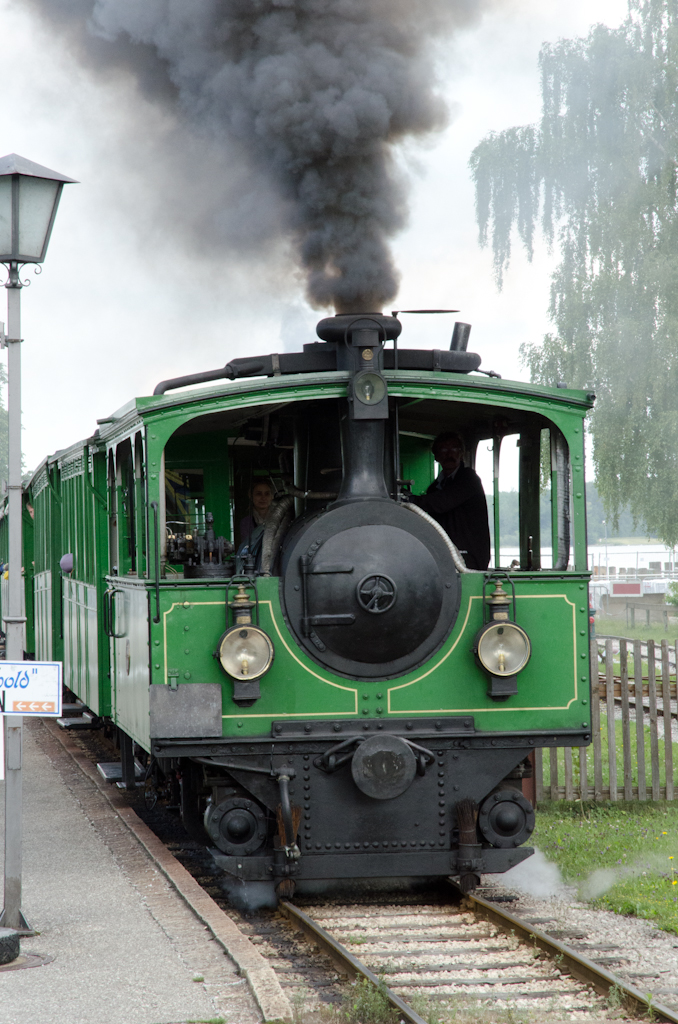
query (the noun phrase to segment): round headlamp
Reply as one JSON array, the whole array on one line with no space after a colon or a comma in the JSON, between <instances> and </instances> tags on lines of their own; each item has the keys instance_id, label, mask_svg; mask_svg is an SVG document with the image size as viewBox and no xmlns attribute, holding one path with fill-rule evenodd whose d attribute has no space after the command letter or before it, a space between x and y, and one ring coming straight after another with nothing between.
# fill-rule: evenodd
<instances>
[{"instance_id":1,"label":"round headlamp","mask_svg":"<svg viewBox=\"0 0 678 1024\"><path fill-rule=\"evenodd\" d=\"M263 630L254 625L235 625L225 632L218 643L217 655L222 667L229 676L241 680L254 680L262 676L271 666L274 655L274 648L271 640Z\"/></svg>"},{"instance_id":2,"label":"round headlamp","mask_svg":"<svg viewBox=\"0 0 678 1024\"><path fill-rule=\"evenodd\" d=\"M528 636L520 626L510 621L495 621L488 624L481 632L477 641L477 656L483 668L494 677L506 677L514 675L523 669L529 660L531 653L531 646Z\"/></svg>"}]
</instances>

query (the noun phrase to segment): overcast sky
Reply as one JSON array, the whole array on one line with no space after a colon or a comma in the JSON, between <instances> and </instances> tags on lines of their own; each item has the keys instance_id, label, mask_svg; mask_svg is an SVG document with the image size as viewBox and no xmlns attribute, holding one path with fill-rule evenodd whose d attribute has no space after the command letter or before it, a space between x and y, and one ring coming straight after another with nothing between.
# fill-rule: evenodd
<instances>
[{"instance_id":1,"label":"overcast sky","mask_svg":"<svg viewBox=\"0 0 678 1024\"><path fill-rule=\"evenodd\" d=\"M59 42L12 0L0 0L3 94L0 110L0 156L12 151L80 180L65 188L43 274L23 291L23 439L26 465L32 469L46 455L92 433L97 421L136 395L149 394L161 378L218 367L237 355L297 348L311 337L318 314L306 306L293 268L273 279L212 256L205 260L180 248L170 227L172 210L148 223L144 187L147 154L142 143L129 152L121 147L118 127L135 99L123 86L107 87L78 68ZM487 132L534 121L541 112L537 56L542 42L584 34L595 21L617 27L624 16L627 4L621 0L517 0L498 4L474 30L461 33L450 43L445 87L455 113L448 128L425 148L407 150L412 184L409 228L395 240L394 250L403 280L395 307L459 307L459 318L473 324L470 348L482 355L484 367L514 378L527 377L516 358L521 341L539 341L547 329L548 280L554 259L539 246L532 266L517 252L500 295L493 284L490 253L478 248L468 161L471 150ZM454 317L408 318L402 343L447 347Z\"/></svg>"}]
</instances>

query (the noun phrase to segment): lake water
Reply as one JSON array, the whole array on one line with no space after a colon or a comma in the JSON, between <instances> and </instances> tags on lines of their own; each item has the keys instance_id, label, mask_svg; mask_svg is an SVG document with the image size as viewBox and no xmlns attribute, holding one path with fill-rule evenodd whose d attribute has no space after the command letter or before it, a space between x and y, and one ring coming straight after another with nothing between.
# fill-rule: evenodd
<instances>
[{"instance_id":1,"label":"lake water","mask_svg":"<svg viewBox=\"0 0 678 1024\"><path fill-rule=\"evenodd\" d=\"M620 569L648 569L650 564L659 562L663 572L667 563L675 564L678 553L678 548L673 552L660 543L633 543L619 544L608 543L607 547L603 544L591 544L588 549L589 561L589 570L598 565L604 573L606 566L615 568L618 575ZM519 549L515 547L501 547L501 566L508 566L513 559L519 558ZM552 564L550 547L543 546L542 551L542 567L549 568Z\"/></svg>"}]
</instances>

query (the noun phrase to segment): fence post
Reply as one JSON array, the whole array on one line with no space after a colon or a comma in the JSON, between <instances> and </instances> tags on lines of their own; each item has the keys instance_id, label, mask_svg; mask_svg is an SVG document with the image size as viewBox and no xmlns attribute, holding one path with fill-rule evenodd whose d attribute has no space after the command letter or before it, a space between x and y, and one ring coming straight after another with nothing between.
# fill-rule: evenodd
<instances>
[{"instance_id":1,"label":"fence post","mask_svg":"<svg viewBox=\"0 0 678 1024\"><path fill-rule=\"evenodd\" d=\"M579 747L579 754L580 782L580 799L584 801L588 800L589 793L587 767L587 747Z\"/></svg>"},{"instance_id":2,"label":"fence post","mask_svg":"<svg viewBox=\"0 0 678 1024\"><path fill-rule=\"evenodd\" d=\"M662 695L664 726L665 754L666 796L666 800L673 800L674 796L673 775L672 728L671 702L670 697L670 673L668 641L664 638L661 643L662 677Z\"/></svg>"},{"instance_id":3,"label":"fence post","mask_svg":"<svg viewBox=\"0 0 678 1024\"><path fill-rule=\"evenodd\" d=\"M544 798L543 773L543 752L541 747L534 749L534 767L535 789L535 797L537 804L541 803Z\"/></svg>"},{"instance_id":4,"label":"fence post","mask_svg":"<svg viewBox=\"0 0 678 1024\"><path fill-rule=\"evenodd\" d=\"M654 640L648 639L647 644L648 668L648 685L649 707L652 791L652 800L660 800L660 785L657 716L656 691L656 669Z\"/></svg>"},{"instance_id":5,"label":"fence post","mask_svg":"<svg viewBox=\"0 0 678 1024\"><path fill-rule=\"evenodd\" d=\"M629 693L628 658L627 640L620 638L620 679L622 714L623 767L624 791L624 799L630 801L633 797L632 758L631 749Z\"/></svg>"},{"instance_id":6,"label":"fence post","mask_svg":"<svg viewBox=\"0 0 678 1024\"><path fill-rule=\"evenodd\" d=\"M642 658L642 644L641 640L634 640L634 684L636 727L636 742L638 785L638 800L643 801L647 800L646 772L645 755L643 683Z\"/></svg>"},{"instance_id":7,"label":"fence post","mask_svg":"<svg viewBox=\"0 0 678 1024\"><path fill-rule=\"evenodd\" d=\"M609 773L609 793L611 801L618 801L618 796L616 761L616 741L614 695L614 670L612 644L612 639L606 639L605 643L606 657L606 705Z\"/></svg>"},{"instance_id":8,"label":"fence post","mask_svg":"<svg viewBox=\"0 0 678 1024\"><path fill-rule=\"evenodd\" d=\"M565 784L564 797L566 801L570 801L574 800L573 773L572 748L568 746L564 748L564 766Z\"/></svg>"},{"instance_id":9,"label":"fence post","mask_svg":"<svg viewBox=\"0 0 678 1024\"><path fill-rule=\"evenodd\" d=\"M602 800L603 793L601 728L600 721L600 689L598 659L598 644L594 637L591 642L591 669L593 677L591 714L593 741L594 775L594 801Z\"/></svg>"},{"instance_id":10,"label":"fence post","mask_svg":"<svg viewBox=\"0 0 678 1024\"><path fill-rule=\"evenodd\" d=\"M558 747L552 747L549 749L550 757L550 788L551 800L557 801L559 799L558 788Z\"/></svg>"}]
</instances>

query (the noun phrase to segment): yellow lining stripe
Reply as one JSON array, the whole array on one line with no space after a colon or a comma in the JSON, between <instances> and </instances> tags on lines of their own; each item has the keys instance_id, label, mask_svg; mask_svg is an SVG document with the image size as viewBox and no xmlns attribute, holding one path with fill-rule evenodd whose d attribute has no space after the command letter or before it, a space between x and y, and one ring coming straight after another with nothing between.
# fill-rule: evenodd
<instances>
[{"instance_id":1,"label":"yellow lining stripe","mask_svg":"<svg viewBox=\"0 0 678 1024\"><path fill-rule=\"evenodd\" d=\"M412 681L395 686L388 689L388 713L395 715L411 715L424 714L431 715L447 713L453 713L462 714L496 712L499 708L495 707L474 708L432 709L400 711L393 710L391 706L391 693L397 690L406 688L422 680L442 665L456 647L464 634L470 615L472 601L482 601L482 595L470 596L468 611L460 633L455 642L446 654L433 666L426 672ZM566 705L559 706L509 707L502 706L502 712L516 712L536 710L567 710L578 697L576 625L576 604L567 598L566 594L536 594L534 595L516 595L516 600L531 599L562 599L572 607L574 668L574 695Z\"/></svg>"},{"instance_id":2,"label":"yellow lining stripe","mask_svg":"<svg viewBox=\"0 0 678 1024\"><path fill-rule=\"evenodd\" d=\"M572 607L574 667L574 695L566 705L551 705L528 707L518 707L444 708L400 711L391 708L391 694L421 681L439 668L455 650L466 631L474 601L482 601L482 595L470 596L464 621L458 636L445 654L425 672L411 681L387 688L387 714L409 716L419 715L496 713L500 709L503 713L539 710L568 710L574 701L578 700L578 682L576 628L576 604L568 599L566 594L535 594L531 595L517 595L516 600L535 599L562 599ZM354 694L354 711L345 712L309 712L250 714L237 714L221 715L224 719L265 718L297 718L301 715L308 718L337 718L349 715L358 715L358 688L343 685L326 678L302 662L286 640L274 613L271 600L261 600L259 604L268 606L269 613L279 640L292 658L304 671L325 684ZM167 652L167 618L176 607L223 606L223 601L203 601L199 602L175 602L163 614L164 652L165 668L165 685L168 685ZM379 680L363 681L362 685L374 683L379 684ZM386 685L383 680L380 685Z\"/></svg>"},{"instance_id":3,"label":"yellow lining stripe","mask_svg":"<svg viewBox=\"0 0 678 1024\"><path fill-rule=\"evenodd\" d=\"M283 646L295 661L307 672L322 682L335 688L354 694L354 710L339 712L322 712L304 713L300 712L288 713L244 714L223 715L222 718L298 718L301 713L305 717L317 717L337 718L342 716L358 714L358 692L357 688L339 684L322 676L304 664L290 647L282 633L273 611L272 600L261 600L258 604L268 606L269 613L277 634ZM202 601L204 602L174 602L163 615L165 671L165 684L168 685L167 664L167 617L176 607L218 605L223 607L223 602Z\"/></svg>"}]
</instances>

